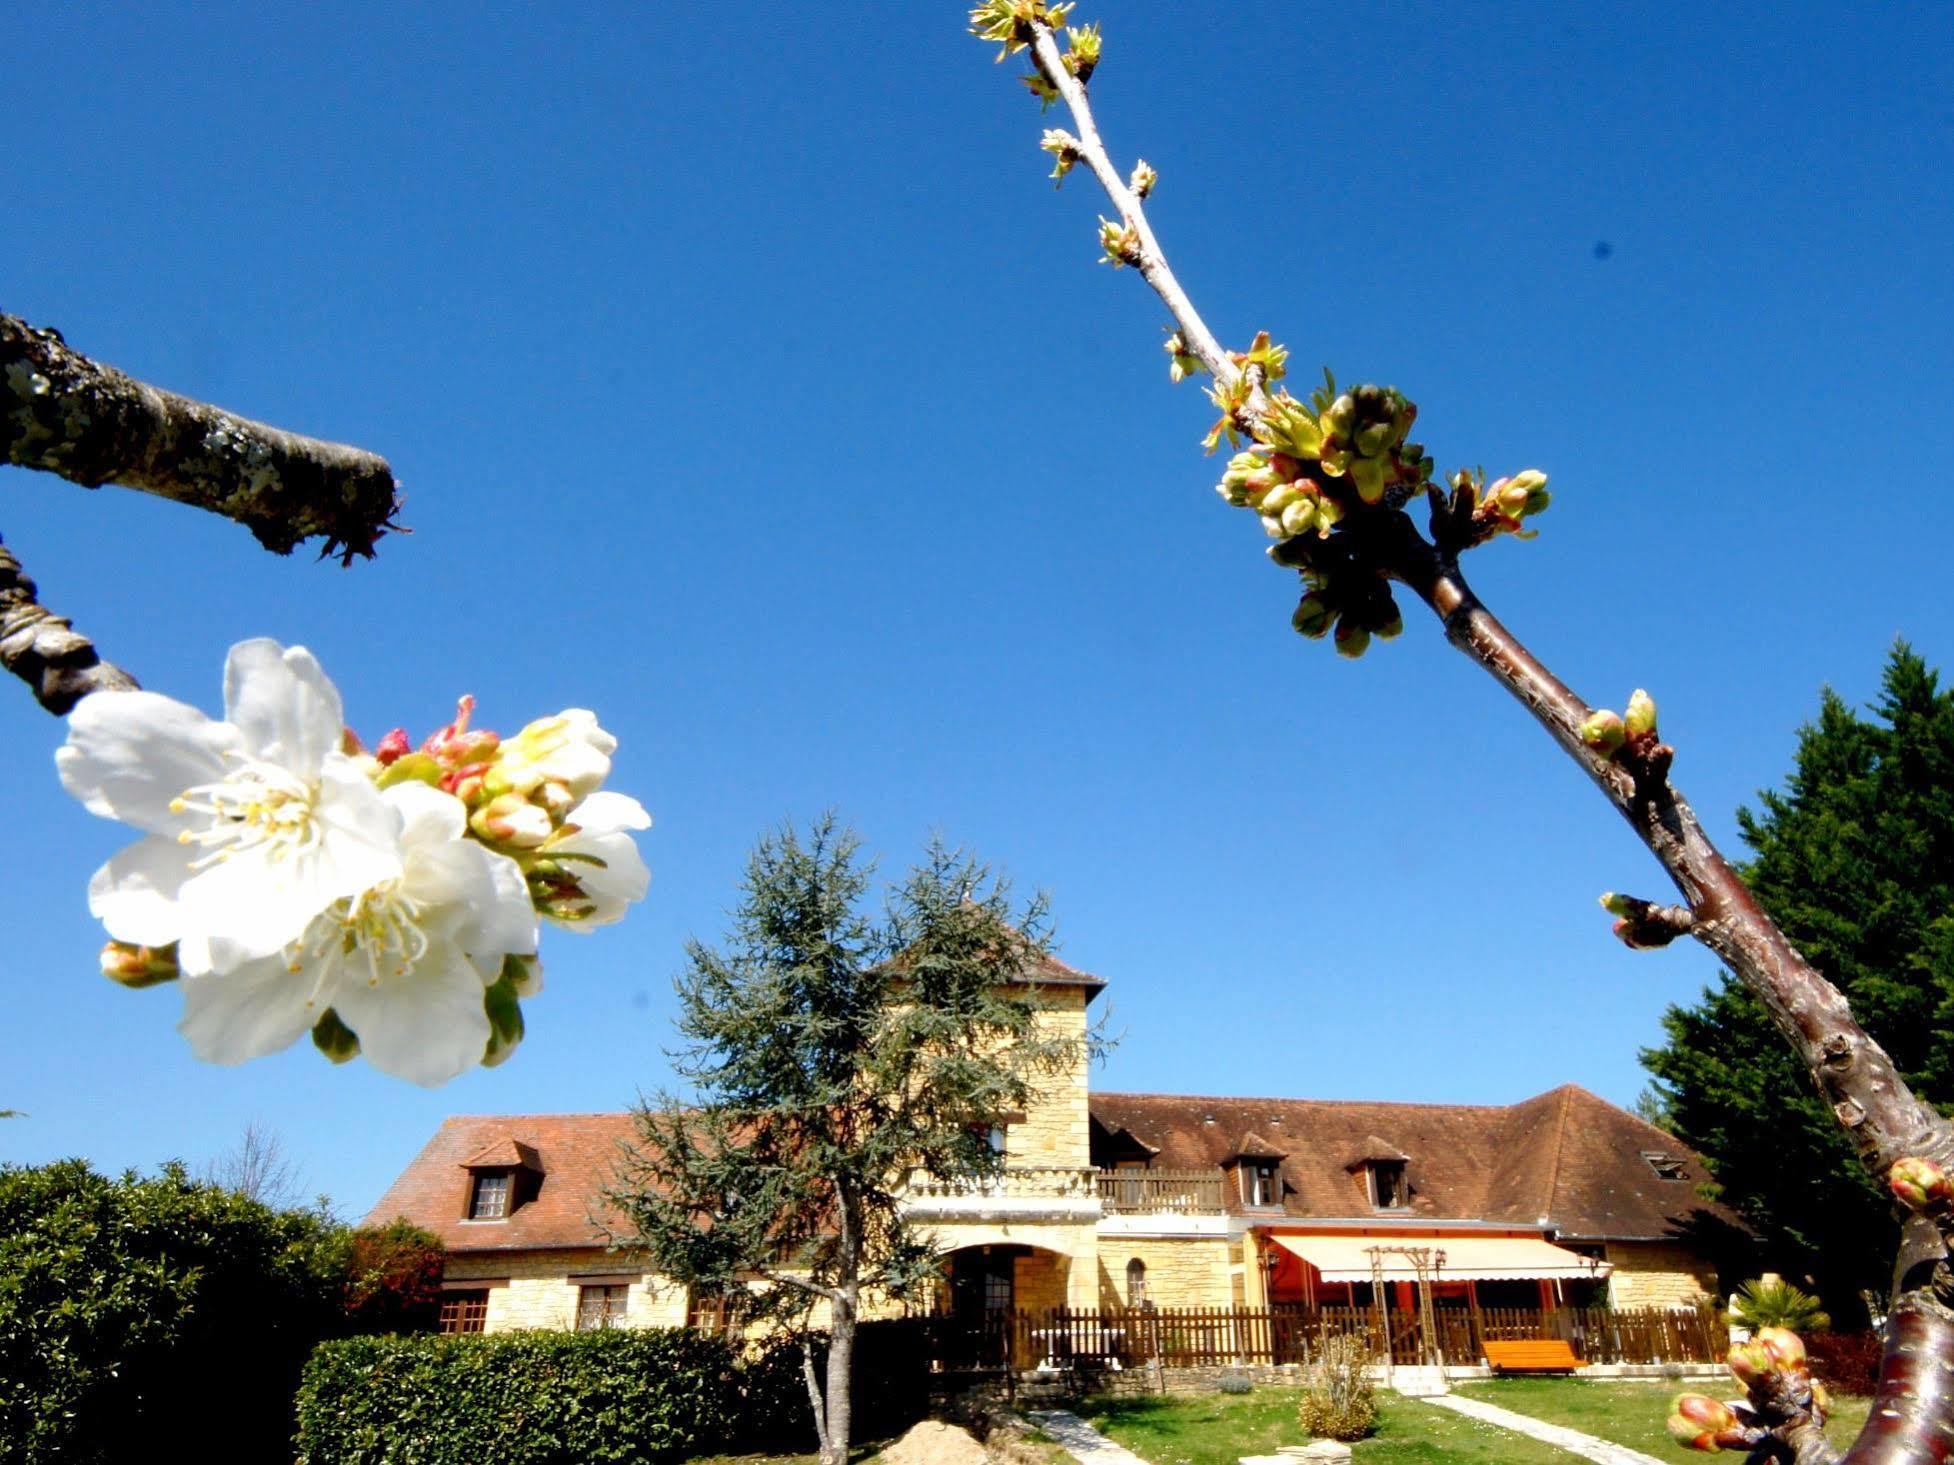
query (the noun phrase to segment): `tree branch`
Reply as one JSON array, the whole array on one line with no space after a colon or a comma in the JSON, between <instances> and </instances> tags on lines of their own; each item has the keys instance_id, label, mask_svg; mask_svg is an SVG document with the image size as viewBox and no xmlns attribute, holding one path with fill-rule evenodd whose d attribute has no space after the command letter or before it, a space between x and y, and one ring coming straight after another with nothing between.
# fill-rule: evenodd
<instances>
[{"instance_id":1,"label":"tree branch","mask_svg":"<svg viewBox=\"0 0 1954 1465\"><path fill-rule=\"evenodd\" d=\"M790 1273L777 1272L763 1267L751 1268L753 1274L760 1279L795 1288L810 1295L835 1303L842 1302L844 1295L839 1289L826 1287L807 1278Z\"/></svg>"},{"instance_id":2,"label":"tree branch","mask_svg":"<svg viewBox=\"0 0 1954 1465\"><path fill-rule=\"evenodd\" d=\"M1153 234L1140 198L1123 182L1100 137L1084 85L1066 69L1050 26L1034 21L1031 50L1040 71L1066 103L1076 126L1080 155L1098 179L1127 229L1131 229L1141 244L1135 267L1163 302L1176 323L1189 353L1199 358L1218 383L1230 383L1242 373L1211 332L1174 275Z\"/></svg>"},{"instance_id":3,"label":"tree branch","mask_svg":"<svg viewBox=\"0 0 1954 1465\"><path fill-rule=\"evenodd\" d=\"M41 705L56 716L64 716L85 696L96 691L137 689L137 681L119 668L101 660L91 640L40 603L35 582L24 573L16 556L0 541L0 665L29 684Z\"/></svg>"},{"instance_id":4,"label":"tree branch","mask_svg":"<svg viewBox=\"0 0 1954 1465\"><path fill-rule=\"evenodd\" d=\"M322 555L371 557L377 540L392 528L399 503L396 482L386 459L353 447L299 436L145 384L70 349L57 333L0 312L0 444L6 462L57 474L89 488L113 482L223 515L247 526L265 547L282 555L312 536L326 539Z\"/></svg>"},{"instance_id":5,"label":"tree branch","mask_svg":"<svg viewBox=\"0 0 1954 1465\"><path fill-rule=\"evenodd\" d=\"M1650 933L1668 940L1686 931L1718 955L1760 1001L1796 1052L1879 1183L1896 1160L1918 1156L1954 1168L1954 1127L1911 1094L1889 1057L1856 1022L1842 994L1805 961L1761 908L1667 777L1672 750L1649 737L1636 745L1596 749L1581 734L1594 711L1548 670L1478 599L1458 570L1455 548L1440 548L1421 536L1396 502L1350 506L1332 541L1351 564L1396 579L1421 597L1439 618L1447 638L1513 695L1581 767L1657 858L1685 898L1685 908L1636 903ZM1907 1222L1877 1397L1867 1427L1844 1458L1847 1465L1896 1465L1945 1461L1954 1449L1954 1272L1948 1264L1949 1247L1931 1219L1916 1215ZM1083 88L1064 66L1048 25L1029 26L1038 71L1069 105L1079 130L1076 150L1102 184L1139 248L1121 257L1135 264L1180 324L1185 345L1225 385L1240 376L1174 280L1135 196L1114 171L1093 123ZM1777 1443L1801 1465L1827 1461L1832 1453L1815 1429L1797 1429ZM1318 540L1284 540L1275 551L1278 562L1306 566Z\"/></svg>"}]
</instances>

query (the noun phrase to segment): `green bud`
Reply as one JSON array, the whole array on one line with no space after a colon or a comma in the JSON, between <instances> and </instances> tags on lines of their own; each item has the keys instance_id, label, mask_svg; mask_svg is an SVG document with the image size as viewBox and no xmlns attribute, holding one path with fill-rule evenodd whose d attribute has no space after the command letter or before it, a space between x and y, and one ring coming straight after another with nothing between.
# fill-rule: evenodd
<instances>
[{"instance_id":1,"label":"green bud","mask_svg":"<svg viewBox=\"0 0 1954 1465\"><path fill-rule=\"evenodd\" d=\"M1624 722L1627 733L1632 736L1655 735L1657 728L1657 706L1646 691L1638 688L1634 691L1626 707Z\"/></svg>"},{"instance_id":2,"label":"green bud","mask_svg":"<svg viewBox=\"0 0 1954 1465\"><path fill-rule=\"evenodd\" d=\"M375 781L379 788L386 789L412 780L437 786L446 772L441 764L430 754L418 751L405 754L382 769Z\"/></svg>"},{"instance_id":3,"label":"green bud","mask_svg":"<svg viewBox=\"0 0 1954 1465\"><path fill-rule=\"evenodd\" d=\"M1279 452L1300 460L1314 460L1321 452L1322 434L1318 421L1301 403L1284 393L1280 393L1271 399L1267 410L1254 427L1256 437Z\"/></svg>"},{"instance_id":4,"label":"green bud","mask_svg":"<svg viewBox=\"0 0 1954 1465\"><path fill-rule=\"evenodd\" d=\"M1538 470L1528 469L1513 476L1508 482L1528 493L1533 493L1545 488L1548 481L1547 475Z\"/></svg>"},{"instance_id":5,"label":"green bud","mask_svg":"<svg viewBox=\"0 0 1954 1465\"><path fill-rule=\"evenodd\" d=\"M1337 653L1352 660L1361 657L1368 648L1371 640L1371 632L1358 624L1346 613L1338 622L1334 636L1334 642Z\"/></svg>"},{"instance_id":6,"label":"green bud","mask_svg":"<svg viewBox=\"0 0 1954 1465\"><path fill-rule=\"evenodd\" d=\"M1355 400L1348 392L1336 398L1322 415L1321 424L1326 435L1334 434L1348 442L1354 428L1357 413Z\"/></svg>"},{"instance_id":7,"label":"green bud","mask_svg":"<svg viewBox=\"0 0 1954 1465\"><path fill-rule=\"evenodd\" d=\"M1592 712L1579 728L1583 743L1610 757L1624 745L1626 730L1620 715L1604 709Z\"/></svg>"},{"instance_id":8,"label":"green bud","mask_svg":"<svg viewBox=\"0 0 1954 1465\"><path fill-rule=\"evenodd\" d=\"M1372 629L1379 640L1391 640L1402 634L1404 627L1402 615L1394 606L1385 619Z\"/></svg>"},{"instance_id":9,"label":"green bud","mask_svg":"<svg viewBox=\"0 0 1954 1465\"><path fill-rule=\"evenodd\" d=\"M1721 1448L1720 1436L1741 1426L1734 1412L1722 1402L1701 1394L1684 1393L1673 1400L1665 1426L1674 1439L1684 1447L1706 1452L1715 1452Z\"/></svg>"},{"instance_id":10,"label":"green bud","mask_svg":"<svg viewBox=\"0 0 1954 1465\"><path fill-rule=\"evenodd\" d=\"M1137 197L1143 200L1150 195L1158 181L1157 171L1142 159L1137 162L1129 179L1129 187Z\"/></svg>"},{"instance_id":11,"label":"green bud","mask_svg":"<svg viewBox=\"0 0 1954 1465\"><path fill-rule=\"evenodd\" d=\"M1363 457L1379 457L1390 444L1392 425L1388 422L1370 424L1357 430L1354 441L1358 451Z\"/></svg>"},{"instance_id":12,"label":"green bud","mask_svg":"<svg viewBox=\"0 0 1954 1465\"><path fill-rule=\"evenodd\" d=\"M1349 461L1348 474L1360 497L1367 504L1375 504L1381 500L1385 488L1386 466L1380 459L1373 457L1359 457Z\"/></svg>"},{"instance_id":13,"label":"green bud","mask_svg":"<svg viewBox=\"0 0 1954 1465\"><path fill-rule=\"evenodd\" d=\"M1317 524L1317 502L1312 498L1300 498L1285 507L1281 514L1281 523L1286 535L1295 536L1309 532Z\"/></svg>"},{"instance_id":14,"label":"green bud","mask_svg":"<svg viewBox=\"0 0 1954 1465\"><path fill-rule=\"evenodd\" d=\"M1611 891L1602 893L1599 902L1602 908L1610 914L1619 917L1628 917L1634 914L1637 908L1637 902L1631 897Z\"/></svg>"},{"instance_id":15,"label":"green bud","mask_svg":"<svg viewBox=\"0 0 1954 1465\"><path fill-rule=\"evenodd\" d=\"M174 943L155 948L110 940L100 951L101 973L129 989L142 989L176 979L180 974L177 962L177 949Z\"/></svg>"},{"instance_id":16,"label":"green bud","mask_svg":"<svg viewBox=\"0 0 1954 1465\"><path fill-rule=\"evenodd\" d=\"M334 1009L328 1009L311 1030L312 1040L316 1048L335 1064L347 1062L360 1054L359 1038L343 1023Z\"/></svg>"},{"instance_id":17,"label":"green bud","mask_svg":"<svg viewBox=\"0 0 1954 1465\"><path fill-rule=\"evenodd\" d=\"M1320 639L1330 631L1335 618L1335 612L1327 600L1318 592L1311 592L1302 598L1292 616L1292 629L1311 639Z\"/></svg>"}]
</instances>

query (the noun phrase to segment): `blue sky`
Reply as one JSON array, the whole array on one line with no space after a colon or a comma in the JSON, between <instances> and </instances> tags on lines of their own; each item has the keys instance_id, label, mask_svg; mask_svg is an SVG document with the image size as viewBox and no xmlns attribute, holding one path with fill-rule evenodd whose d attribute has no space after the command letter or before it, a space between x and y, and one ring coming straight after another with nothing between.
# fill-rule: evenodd
<instances>
[{"instance_id":1,"label":"blue sky","mask_svg":"<svg viewBox=\"0 0 1954 1465\"><path fill-rule=\"evenodd\" d=\"M433 727L468 690L492 727L587 704L623 739L613 782L651 808L652 898L625 926L545 946L550 978L515 1061L426 1092L300 1050L234 1070L197 1066L174 1031L174 992L125 993L97 976L85 878L126 836L66 800L52 774L62 729L15 686L0 688L10 853L0 899L0 1108L0 1159L85 1155L105 1168L211 1158L260 1120L346 1213L362 1211L448 1113L615 1108L666 1080L672 979L688 933L714 939L755 835L835 805L896 870L935 829L1053 896L1066 958L1106 977L1116 1049L1105 1088L1504 1103L1571 1079L1627 1103L1662 1011L1715 973L1695 948L1634 956L1609 940L1597 891L1662 892L1649 858L1522 713L1410 611L1406 637L1350 664L1287 630L1295 582L1266 563L1257 526L1214 499L1198 390L1166 381L1161 312L1133 275L1097 266L1090 180L1048 183L1037 108L946 5L863 7L92 6L14 7L0 20L12 104L0 305L155 383L390 456L415 530L354 569L266 556L240 527L137 495L0 468L0 531L60 608L149 686L215 710L224 649L250 634L313 647L362 732ZM1404 387L1440 467L1547 468L1556 494L1538 541L1489 546L1467 565L1483 595L1580 692L1614 706L1646 684L1680 753L1675 776L1717 837L1734 838L1734 808L1779 777L1822 683L1863 702L1896 634L1954 664L1948 585L1954 131L1940 6L1639 8L1110 4L1095 102L1114 154L1156 164L1155 228L1209 322L1233 345L1269 327L1299 367Z\"/></svg>"}]
</instances>

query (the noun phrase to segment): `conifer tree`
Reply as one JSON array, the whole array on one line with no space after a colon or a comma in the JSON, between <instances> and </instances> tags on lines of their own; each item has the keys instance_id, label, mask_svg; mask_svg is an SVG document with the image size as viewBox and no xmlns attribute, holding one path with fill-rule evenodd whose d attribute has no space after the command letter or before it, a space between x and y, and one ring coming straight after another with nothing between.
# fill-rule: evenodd
<instances>
[{"instance_id":1,"label":"conifer tree","mask_svg":"<svg viewBox=\"0 0 1954 1465\"><path fill-rule=\"evenodd\" d=\"M1781 928L1845 993L1854 1011L1921 1097L1942 1104L1954 1099L1954 700L1921 657L1902 641L1891 652L1872 716L1862 716L1827 688L1817 718L1801 730L1793 769L1782 791L1763 791L1757 809L1739 811L1740 829L1755 855L1743 871L1751 888ZM1727 972L1694 1004L1672 1007L1663 1020L1669 1039L1643 1055L1672 1128L1710 1159L1723 1199L1739 1208L1819 1286L1832 1312L1857 1313L1859 1292L1885 1287L1898 1235L1889 1197L1873 1185L1833 1116L1790 1051L1770 1034L1762 1006Z\"/></svg>"},{"instance_id":2,"label":"conifer tree","mask_svg":"<svg viewBox=\"0 0 1954 1465\"><path fill-rule=\"evenodd\" d=\"M930 1238L907 1223L901 1202L915 1175L981 1179L1003 1164L987 1133L999 1115L1026 1107L1041 1077L1079 1058L1079 1044L1040 1023L1037 984L1050 950L1041 900L1013 917L1006 886L973 860L934 841L874 919L864 910L872 878L854 834L826 816L803 837L790 826L761 842L751 857L725 948L692 942L678 985L685 1047L673 1062L690 1095L661 1094L636 1111L639 1144L607 1198L628 1221L617 1243L642 1250L673 1281L724 1298L733 1317L801 1328L804 1368L824 1465L846 1462L850 1435L850 1378L856 1327L865 1306L927 1299L941 1272ZM827 1328L825 1379L817 1382L816 1345L809 1327Z\"/></svg>"}]
</instances>

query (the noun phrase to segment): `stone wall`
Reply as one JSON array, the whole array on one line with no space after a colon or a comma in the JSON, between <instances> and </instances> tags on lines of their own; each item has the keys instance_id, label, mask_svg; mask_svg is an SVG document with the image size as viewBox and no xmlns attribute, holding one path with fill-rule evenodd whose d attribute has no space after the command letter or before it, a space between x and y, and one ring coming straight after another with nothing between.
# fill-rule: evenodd
<instances>
[{"instance_id":1,"label":"stone wall","mask_svg":"<svg viewBox=\"0 0 1954 1465\"><path fill-rule=\"evenodd\" d=\"M1609 1242L1606 1247L1606 1260L1615 1267L1610 1280L1610 1303L1619 1308L1652 1307L1688 1307L1714 1295L1716 1276L1714 1267L1700 1255L1681 1245L1664 1242Z\"/></svg>"},{"instance_id":2,"label":"stone wall","mask_svg":"<svg viewBox=\"0 0 1954 1465\"><path fill-rule=\"evenodd\" d=\"M1130 1261L1137 1258L1146 1265L1147 1300L1161 1308L1226 1305L1233 1295L1232 1264L1239 1261L1239 1244L1231 1244L1225 1237L1169 1238L1106 1236L1100 1238L1098 1306L1127 1307L1127 1268Z\"/></svg>"},{"instance_id":3,"label":"stone wall","mask_svg":"<svg viewBox=\"0 0 1954 1465\"><path fill-rule=\"evenodd\" d=\"M443 1277L448 1283L480 1283L489 1287L485 1331L502 1332L525 1328L569 1329L575 1327L582 1285L630 1278L625 1320L631 1326L682 1326L686 1320L687 1290L645 1270L642 1264L599 1248L518 1253L450 1254Z\"/></svg>"},{"instance_id":4,"label":"stone wall","mask_svg":"<svg viewBox=\"0 0 1954 1465\"><path fill-rule=\"evenodd\" d=\"M1066 1071L1039 1078L1040 1093L1027 1107L1023 1118L1007 1126L1005 1158L1008 1165L1087 1168L1090 1164L1088 1066L1084 1041L1087 1029L1086 989L1074 987L1043 988L1041 999L1044 1004L1036 1019L1043 1031L1073 1040L1079 1046L1076 1060Z\"/></svg>"}]
</instances>

